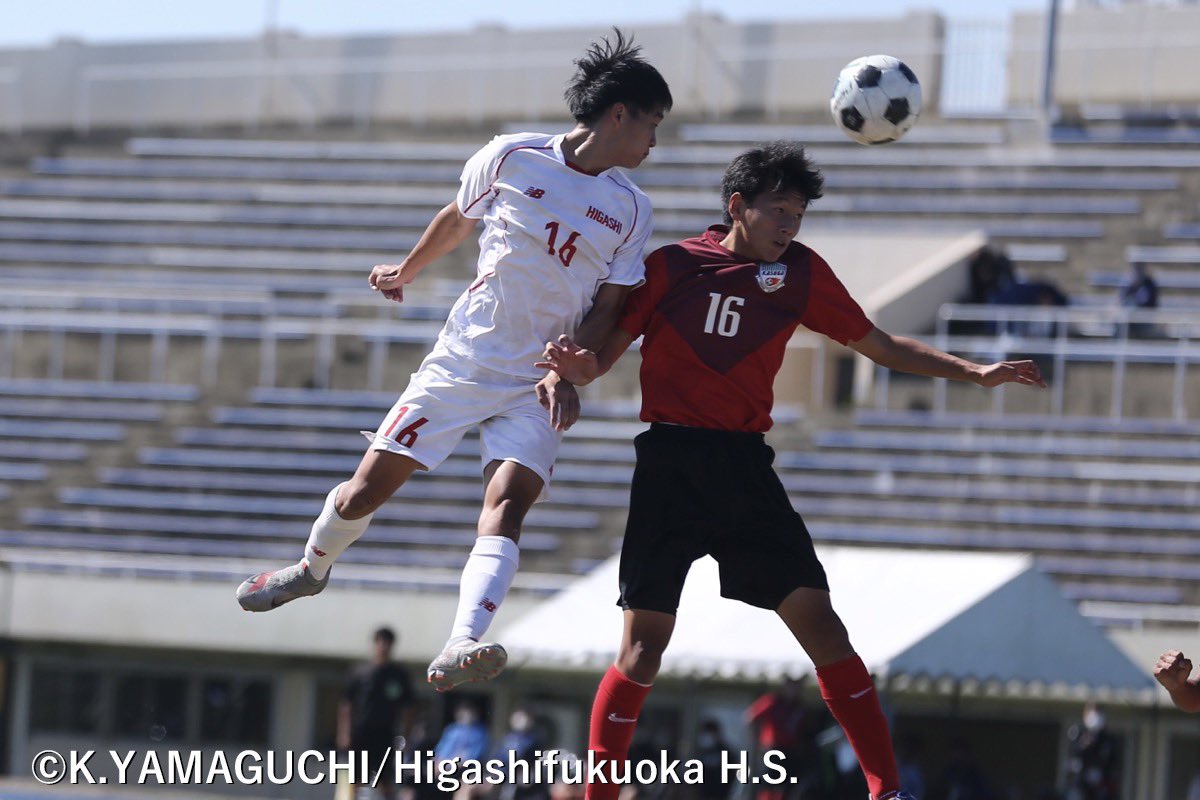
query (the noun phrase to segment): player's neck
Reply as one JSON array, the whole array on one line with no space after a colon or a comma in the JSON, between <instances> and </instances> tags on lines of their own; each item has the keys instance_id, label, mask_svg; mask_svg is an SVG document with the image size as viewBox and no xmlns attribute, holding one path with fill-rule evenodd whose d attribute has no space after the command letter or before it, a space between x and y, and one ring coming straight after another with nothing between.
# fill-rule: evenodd
<instances>
[{"instance_id":1,"label":"player's neck","mask_svg":"<svg viewBox=\"0 0 1200 800\"><path fill-rule=\"evenodd\" d=\"M588 174L596 175L616 165L606 153L607 149L597 131L583 125L578 125L565 136L562 142L562 150L563 156L570 166Z\"/></svg>"},{"instance_id":2,"label":"player's neck","mask_svg":"<svg viewBox=\"0 0 1200 800\"><path fill-rule=\"evenodd\" d=\"M729 232L720 242L721 246L739 256L751 260L763 260L737 225L732 225Z\"/></svg>"}]
</instances>

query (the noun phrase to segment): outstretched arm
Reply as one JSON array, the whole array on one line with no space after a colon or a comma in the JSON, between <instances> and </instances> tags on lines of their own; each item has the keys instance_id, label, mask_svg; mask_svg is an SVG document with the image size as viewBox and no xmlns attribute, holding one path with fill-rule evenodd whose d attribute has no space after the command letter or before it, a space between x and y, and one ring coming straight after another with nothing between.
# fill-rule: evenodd
<instances>
[{"instance_id":1,"label":"outstretched arm","mask_svg":"<svg viewBox=\"0 0 1200 800\"><path fill-rule=\"evenodd\" d=\"M1013 382L1027 385L1046 386L1037 363L1030 360L1006 361L985 365L974 363L944 352L912 338L890 335L877 327L861 339L848 343L850 347L879 364L894 370L936 378L944 378L974 383L987 388Z\"/></svg>"},{"instance_id":2,"label":"outstretched arm","mask_svg":"<svg viewBox=\"0 0 1200 800\"><path fill-rule=\"evenodd\" d=\"M473 232L478 220L467 217L461 213L456 202L452 202L437 213L425 230L418 242L406 258L398 265L390 264L376 265L370 273L369 282L372 290L380 291L385 298L399 302L403 301L403 287L413 281L419 272L431 263L452 251Z\"/></svg>"}]
</instances>

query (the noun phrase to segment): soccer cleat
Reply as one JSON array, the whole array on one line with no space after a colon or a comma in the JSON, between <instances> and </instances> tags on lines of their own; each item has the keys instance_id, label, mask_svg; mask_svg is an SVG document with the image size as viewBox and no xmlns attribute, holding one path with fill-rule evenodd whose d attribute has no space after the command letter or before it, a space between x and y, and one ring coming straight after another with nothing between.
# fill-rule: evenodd
<instances>
[{"instance_id":1,"label":"soccer cleat","mask_svg":"<svg viewBox=\"0 0 1200 800\"><path fill-rule=\"evenodd\" d=\"M328 583L331 570L320 580L314 578L306 561L302 560L296 564L271 572L263 572L244 581L237 590L237 600L244 610L255 612L263 612L271 610L300 597L316 595L322 591Z\"/></svg>"},{"instance_id":2,"label":"soccer cleat","mask_svg":"<svg viewBox=\"0 0 1200 800\"><path fill-rule=\"evenodd\" d=\"M507 663L507 654L504 648L496 643L482 643L471 640L467 640L461 643L449 646L430 663L427 672L427 681L439 692L447 691L463 683L489 680L499 674Z\"/></svg>"}]
</instances>

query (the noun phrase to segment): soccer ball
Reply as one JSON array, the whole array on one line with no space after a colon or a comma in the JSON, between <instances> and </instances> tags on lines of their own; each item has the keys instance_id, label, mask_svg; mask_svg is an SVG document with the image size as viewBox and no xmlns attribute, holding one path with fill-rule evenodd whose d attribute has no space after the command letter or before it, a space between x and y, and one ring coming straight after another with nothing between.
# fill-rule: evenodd
<instances>
[{"instance_id":1,"label":"soccer ball","mask_svg":"<svg viewBox=\"0 0 1200 800\"><path fill-rule=\"evenodd\" d=\"M830 102L831 112L835 122L848 137L861 144L876 145L898 140L915 124L921 109L921 90L916 75L907 65L893 57L885 55L873 55L856 59L844 67L838 76Z\"/></svg>"}]
</instances>

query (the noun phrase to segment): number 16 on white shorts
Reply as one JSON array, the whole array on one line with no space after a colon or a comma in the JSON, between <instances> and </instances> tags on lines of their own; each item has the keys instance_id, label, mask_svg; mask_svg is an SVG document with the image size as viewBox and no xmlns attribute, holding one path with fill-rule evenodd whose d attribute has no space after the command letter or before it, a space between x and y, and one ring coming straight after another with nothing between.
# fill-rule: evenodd
<instances>
[{"instance_id":1,"label":"number 16 on white shorts","mask_svg":"<svg viewBox=\"0 0 1200 800\"><path fill-rule=\"evenodd\" d=\"M453 452L469 429L479 425L481 468L494 460L513 461L535 472L544 483L540 499L545 499L562 434L554 430L548 412L538 402L532 382L477 367L438 348L427 357L375 433L362 431L372 442L372 448L409 456L428 470L433 470Z\"/></svg>"}]
</instances>

